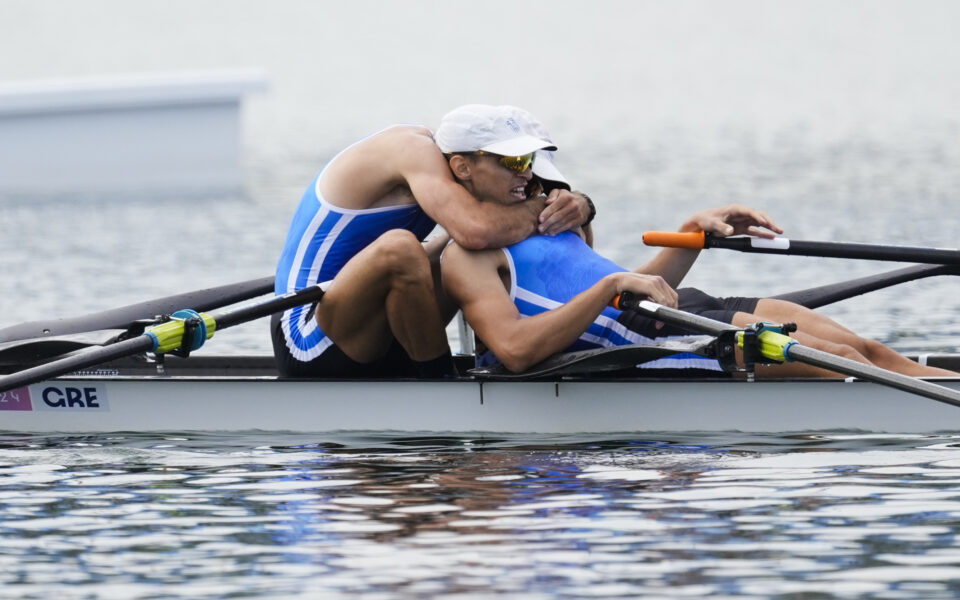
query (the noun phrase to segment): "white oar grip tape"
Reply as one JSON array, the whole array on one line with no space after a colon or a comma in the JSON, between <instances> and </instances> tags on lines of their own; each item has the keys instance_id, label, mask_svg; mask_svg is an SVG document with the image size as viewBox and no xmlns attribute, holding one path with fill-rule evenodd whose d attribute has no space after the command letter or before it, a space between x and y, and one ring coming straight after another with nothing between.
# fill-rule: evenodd
<instances>
[{"instance_id":1,"label":"white oar grip tape","mask_svg":"<svg viewBox=\"0 0 960 600\"><path fill-rule=\"evenodd\" d=\"M653 312L657 312L663 306L659 304L648 300L642 300L637 303L637 306L647 311Z\"/></svg>"},{"instance_id":2,"label":"white oar grip tape","mask_svg":"<svg viewBox=\"0 0 960 600\"><path fill-rule=\"evenodd\" d=\"M784 251L790 249L790 242L789 238L783 237L778 237L771 239L755 237L750 239L750 245L755 248L771 249Z\"/></svg>"}]
</instances>

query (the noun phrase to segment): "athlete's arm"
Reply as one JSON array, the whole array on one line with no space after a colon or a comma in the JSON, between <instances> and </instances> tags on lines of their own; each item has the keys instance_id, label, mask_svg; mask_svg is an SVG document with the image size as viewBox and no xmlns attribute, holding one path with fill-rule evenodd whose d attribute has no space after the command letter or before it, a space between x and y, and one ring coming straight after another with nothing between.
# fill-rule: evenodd
<instances>
[{"instance_id":1,"label":"athlete's arm","mask_svg":"<svg viewBox=\"0 0 960 600\"><path fill-rule=\"evenodd\" d=\"M411 134L402 140L397 140L398 146L393 154L397 160L397 168L418 202L428 215L444 228L458 244L471 249L496 248L515 243L536 232L539 214L545 205L543 199L533 199L513 205L503 205L490 202L480 202L455 180L443 155L428 135Z\"/></svg>"},{"instance_id":2,"label":"athlete's arm","mask_svg":"<svg viewBox=\"0 0 960 600\"><path fill-rule=\"evenodd\" d=\"M546 206L539 216L538 232L548 235L556 235L562 232L582 227L585 234L587 243L592 247L592 231L588 222L591 217L591 207L585 196L580 192L574 192L561 188L555 188L548 193L546 200Z\"/></svg>"},{"instance_id":3,"label":"athlete's arm","mask_svg":"<svg viewBox=\"0 0 960 600\"><path fill-rule=\"evenodd\" d=\"M511 299L499 272L505 265L505 258L501 250L468 251L454 244L446 248L442 260L443 285L449 295L461 307L467 320L477 334L510 371L520 372L556 353L568 348L591 324L616 295L624 291L631 291L668 306L676 307L676 293L659 277L637 275L632 273L615 273L605 277L567 303L555 309L530 317L522 317Z\"/></svg>"},{"instance_id":4,"label":"athlete's arm","mask_svg":"<svg viewBox=\"0 0 960 600\"><path fill-rule=\"evenodd\" d=\"M443 322L448 324L456 314L458 308L452 300L448 296L443 288L441 280L441 268L440 261L443 250L450 241L449 234L443 233L424 240L423 245L430 263L436 298Z\"/></svg>"},{"instance_id":5,"label":"athlete's arm","mask_svg":"<svg viewBox=\"0 0 960 600\"><path fill-rule=\"evenodd\" d=\"M742 205L734 204L719 208L705 210L694 214L682 224L678 231L683 232L695 232L704 231L721 236L727 236L747 234L771 239L777 233L783 233L782 229L763 212ZM689 271L701 251L675 248L664 248L652 260L637 268L634 272L659 275L673 287L677 287Z\"/></svg>"}]
</instances>

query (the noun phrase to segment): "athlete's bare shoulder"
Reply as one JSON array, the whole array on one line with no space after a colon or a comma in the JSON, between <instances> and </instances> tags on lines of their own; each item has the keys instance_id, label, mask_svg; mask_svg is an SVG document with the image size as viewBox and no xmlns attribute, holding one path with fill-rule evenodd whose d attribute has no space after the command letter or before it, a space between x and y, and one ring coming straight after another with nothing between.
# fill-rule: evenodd
<instances>
[{"instance_id":1,"label":"athlete's bare shoulder","mask_svg":"<svg viewBox=\"0 0 960 600\"><path fill-rule=\"evenodd\" d=\"M453 242L446 246L441 257L442 280L444 288L451 297L461 304L476 300L492 292L498 279L504 290L510 290L511 274L506 256L502 249L469 250Z\"/></svg>"},{"instance_id":2,"label":"athlete's bare shoulder","mask_svg":"<svg viewBox=\"0 0 960 600\"><path fill-rule=\"evenodd\" d=\"M425 168L441 169L443 173L447 172L446 163L440 150L434 141L432 131L425 127L419 126L396 126L382 132L378 137L377 143L389 154L395 167L401 175L406 175L413 171L418 171Z\"/></svg>"},{"instance_id":3,"label":"athlete's bare shoulder","mask_svg":"<svg viewBox=\"0 0 960 600\"><path fill-rule=\"evenodd\" d=\"M321 191L327 201L342 208L363 209L392 205L411 204L416 202L406 182L405 170L418 159L431 161L442 157L433 141L430 130L421 126L396 124L353 145L344 151L327 167L321 182Z\"/></svg>"},{"instance_id":4,"label":"athlete's bare shoulder","mask_svg":"<svg viewBox=\"0 0 960 600\"><path fill-rule=\"evenodd\" d=\"M475 273L479 270L496 271L510 267L502 249L497 248L491 249L473 250L465 248L455 242L451 242L445 248L442 255L442 263L445 267L465 273Z\"/></svg>"},{"instance_id":5,"label":"athlete's bare shoulder","mask_svg":"<svg viewBox=\"0 0 960 600\"><path fill-rule=\"evenodd\" d=\"M384 140L390 140L411 143L426 143L433 144L433 133L429 128L419 125L395 125L384 130L374 136Z\"/></svg>"}]
</instances>

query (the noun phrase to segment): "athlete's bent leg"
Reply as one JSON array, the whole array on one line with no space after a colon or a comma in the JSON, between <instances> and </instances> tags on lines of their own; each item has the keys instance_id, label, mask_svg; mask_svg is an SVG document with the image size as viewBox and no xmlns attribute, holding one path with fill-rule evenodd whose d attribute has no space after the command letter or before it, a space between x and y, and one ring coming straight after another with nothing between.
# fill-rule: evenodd
<instances>
[{"instance_id":1,"label":"athlete's bent leg","mask_svg":"<svg viewBox=\"0 0 960 600\"><path fill-rule=\"evenodd\" d=\"M954 372L922 365L900 354L879 342L865 339L830 318L795 303L772 299L761 299L752 314L738 313L734 323L741 327L760 321L771 321L779 324L790 322L796 323L799 329L792 336L802 343L814 348L911 376L957 376ZM775 365L771 370L784 369Z\"/></svg>"},{"instance_id":2,"label":"athlete's bent leg","mask_svg":"<svg viewBox=\"0 0 960 600\"><path fill-rule=\"evenodd\" d=\"M871 363L879 367L912 376L957 376L953 371L922 365L900 354L882 343L864 338L828 317L795 303L772 299L760 299L754 312L764 320L797 323L799 331L833 342L850 346Z\"/></svg>"},{"instance_id":3,"label":"athlete's bent leg","mask_svg":"<svg viewBox=\"0 0 960 600\"><path fill-rule=\"evenodd\" d=\"M756 373L759 378L769 379L778 378L809 377L846 377L844 375L821 368L797 362L786 362L778 364L756 366ZM797 331L790 335L803 345L838 356L866 364L870 364L867 359L850 346L825 340L812 335ZM731 323L739 327L746 327L763 320L771 321L771 318L761 316L757 314L736 312Z\"/></svg>"},{"instance_id":4,"label":"athlete's bent leg","mask_svg":"<svg viewBox=\"0 0 960 600\"><path fill-rule=\"evenodd\" d=\"M318 324L348 357L360 363L372 362L385 354L395 337L414 361L422 362L444 356L449 350L445 329L437 305L429 261L421 244L412 233L402 230L393 230L384 234L352 258L337 275L317 309Z\"/></svg>"}]
</instances>

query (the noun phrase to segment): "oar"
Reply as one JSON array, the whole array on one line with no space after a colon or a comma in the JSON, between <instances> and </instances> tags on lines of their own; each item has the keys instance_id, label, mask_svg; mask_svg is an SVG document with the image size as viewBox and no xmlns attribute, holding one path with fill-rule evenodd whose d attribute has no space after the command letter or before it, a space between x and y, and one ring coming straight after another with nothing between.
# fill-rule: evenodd
<instances>
[{"instance_id":1,"label":"oar","mask_svg":"<svg viewBox=\"0 0 960 600\"><path fill-rule=\"evenodd\" d=\"M853 297L906 282L933 276L946 275L960 275L960 265L927 265L923 264L907 267L864 277L786 293L770 297L772 298L791 301L812 309Z\"/></svg>"},{"instance_id":2,"label":"oar","mask_svg":"<svg viewBox=\"0 0 960 600\"><path fill-rule=\"evenodd\" d=\"M702 232L688 233L662 232L651 231L643 234L644 243L651 246L661 246L693 249L716 248L732 249L744 252L860 259L938 264L960 265L960 250L950 249L838 242L808 241L794 240L784 237L769 239L748 236L730 237L721 237Z\"/></svg>"},{"instance_id":3,"label":"oar","mask_svg":"<svg viewBox=\"0 0 960 600\"><path fill-rule=\"evenodd\" d=\"M199 311L207 311L250 299L272 292L274 288L274 277L270 276L242 282L188 292L82 316L29 322L0 329L0 342L73 334L112 329L128 330L134 322L172 313L188 305Z\"/></svg>"},{"instance_id":4,"label":"oar","mask_svg":"<svg viewBox=\"0 0 960 600\"><path fill-rule=\"evenodd\" d=\"M162 354L185 347L188 351L196 350L205 340L213 336L215 330L220 330L256 319L300 305L316 301L322 297L330 282L325 282L281 296L276 296L249 306L232 309L222 309L208 314L187 310L174 313L174 319L149 328L141 335L106 346L84 351L44 364L0 377L0 393L124 357L147 352Z\"/></svg>"},{"instance_id":5,"label":"oar","mask_svg":"<svg viewBox=\"0 0 960 600\"><path fill-rule=\"evenodd\" d=\"M794 361L834 371L960 407L960 392L933 383L841 357L803 345L788 336L768 330L761 330L757 335L760 352L766 357L777 362ZM626 293L620 295L616 306L622 310L632 310L660 321L669 323L702 333L718 336L732 332L739 332L740 341L743 342L743 330L729 324L664 306L641 299L632 294Z\"/></svg>"}]
</instances>

